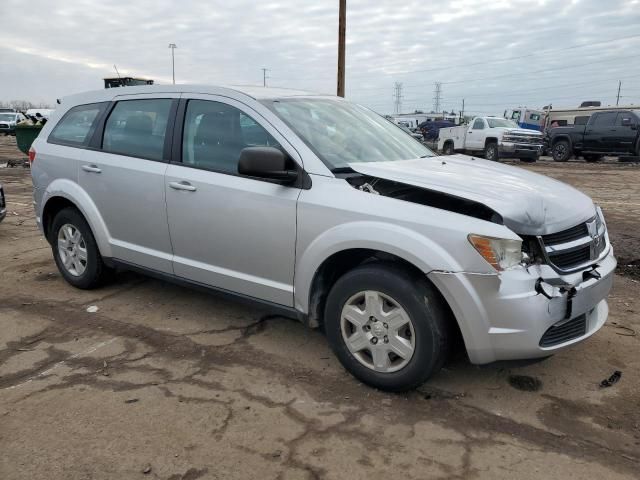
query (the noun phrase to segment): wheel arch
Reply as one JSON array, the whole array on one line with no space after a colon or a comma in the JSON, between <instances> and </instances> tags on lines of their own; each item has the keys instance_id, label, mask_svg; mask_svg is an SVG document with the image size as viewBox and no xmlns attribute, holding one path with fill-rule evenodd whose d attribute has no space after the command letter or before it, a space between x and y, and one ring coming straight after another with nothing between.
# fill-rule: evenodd
<instances>
[{"instance_id":1,"label":"wheel arch","mask_svg":"<svg viewBox=\"0 0 640 480\"><path fill-rule=\"evenodd\" d=\"M104 257L111 257L111 247L109 241L110 236L107 227L98 210L95 204L91 199L87 192L82 189L78 184L67 179L58 179L50 184L42 199L40 216L42 223L42 228L46 238L49 240L50 230L53 219L58 212L65 208L70 207L77 209L83 216L89 225L96 241L100 254Z\"/></svg>"},{"instance_id":2,"label":"wheel arch","mask_svg":"<svg viewBox=\"0 0 640 480\"><path fill-rule=\"evenodd\" d=\"M496 143L495 144L499 143L498 142L498 139L495 137L487 137L485 140L485 147L490 144Z\"/></svg>"},{"instance_id":3,"label":"wheel arch","mask_svg":"<svg viewBox=\"0 0 640 480\"><path fill-rule=\"evenodd\" d=\"M375 222L364 222L360 221L341 225L325 231L297 256L294 285L295 307L308 316L310 326L318 326L322 317L322 306L329 288L342 274L360 264L370 261L378 261L393 262L425 277L433 270L454 271L462 270L460 264L441 246L429 239L403 227Z\"/></svg>"}]
</instances>

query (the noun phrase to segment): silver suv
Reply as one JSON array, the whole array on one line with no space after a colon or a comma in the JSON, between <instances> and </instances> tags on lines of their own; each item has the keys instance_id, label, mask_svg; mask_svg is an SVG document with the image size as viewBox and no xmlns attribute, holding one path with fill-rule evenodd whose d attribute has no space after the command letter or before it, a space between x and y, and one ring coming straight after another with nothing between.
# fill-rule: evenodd
<instances>
[{"instance_id":1,"label":"silver suv","mask_svg":"<svg viewBox=\"0 0 640 480\"><path fill-rule=\"evenodd\" d=\"M563 183L517 168L461 155L440 157L392 123L369 110L339 98L278 89L244 88L239 89L178 85L111 89L65 97L34 143L31 155L37 223L52 246L54 259L65 280L79 288L96 288L115 268L130 269L247 298L283 314L296 317L311 327L321 327L342 364L361 381L386 390L404 390L420 384L439 369L456 337L461 337L471 362L481 364L498 360L544 357L586 338L602 327L608 315L607 298L616 264L601 211L588 197Z\"/></svg>"}]
</instances>

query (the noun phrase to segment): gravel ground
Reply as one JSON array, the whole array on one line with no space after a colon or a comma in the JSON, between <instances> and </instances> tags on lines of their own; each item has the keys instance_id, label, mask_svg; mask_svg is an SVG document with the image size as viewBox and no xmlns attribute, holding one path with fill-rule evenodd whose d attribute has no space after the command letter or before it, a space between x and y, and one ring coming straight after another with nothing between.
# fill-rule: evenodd
<instances>
[{"instance_id":1,"label":"gravel ground","mask_svg":"<svg viewBox=\"0 0 640 480\"><path fill-rule=\"evenodd\" d=\"M6 189L9 211L0 231L0 479L95 479L292 479L485 478L489 479L578 478L636 479L640 470L640 338L640 284L634 267L620 269L610 300L610 321L597 335L570 350L535 364L472 366L463 358L452 361L424 387L404 395L385 394L357 383L335 360L322 335L293 321L277 317L223 299L129 273L121 274L113 284L96 291L76 291L62 280L53 263L50 248L36 229L31 203L31 182L27 168L0 168L0 181ZM604 208L618 257L630 265L640 257L640 169L637 165L540 162L527 168L564 180L592 195ZM0 166L10 157L20 158L10 139L0 137ZM610 388L599 388L599 382L617 370L623 371L621 380Z\"/></svg>"}]
</instances>

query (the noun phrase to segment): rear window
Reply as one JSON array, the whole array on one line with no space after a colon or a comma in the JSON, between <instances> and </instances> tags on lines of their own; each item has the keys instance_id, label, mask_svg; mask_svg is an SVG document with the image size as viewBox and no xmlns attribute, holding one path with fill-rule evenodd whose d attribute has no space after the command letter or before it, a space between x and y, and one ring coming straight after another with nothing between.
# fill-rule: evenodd
<instances>
[{"instance_id":1,"label":"rear window","mask_svg":"<svg viewBox=\"0 0 640 480\"><path fill-rule=\"evenodd\" d=\"M575 125L585 125L587 124L590 117L591 116L576 116L574 122Z\"/></svg>"},{"instance_id":2,"label":"rear window","mask_svg":"<svg viewBox=\"0 0 640 480\"><path fill-rule=\"evenodd\" d=\"M96 127L96 121L99 115L105 107L106 103L97 103L78 106L71 108L58 123L48 137L48 142L53 143L74 146L83 146L88 143Z\"/></svg>"},{"instance_id":3,"label":"rear window","mask_svg":"<svg viewBox=\"0 0 640 480\"><path fill-rule=\"evenodd\" d=\"M154 160L162 160L165 137L172 99L146 99L144 100L128 100L118 102L109 116L105 125L102 148L106 151L123 155Z\"/></svg>"}]
</instances>

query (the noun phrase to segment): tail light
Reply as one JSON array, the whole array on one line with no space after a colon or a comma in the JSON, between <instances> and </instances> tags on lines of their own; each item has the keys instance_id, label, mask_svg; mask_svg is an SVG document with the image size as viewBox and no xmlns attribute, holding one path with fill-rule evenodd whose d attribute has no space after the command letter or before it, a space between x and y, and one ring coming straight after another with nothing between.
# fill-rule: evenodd
<instances>
[{"instance_id":1,"label":"tail light","mask_svg":"<svg viewBox=\"0 0 640 480\"><path fill-rule=\"evenodd\" d=\"M32 164L35 160L36 156L36 152L34 148L32 146L29 150L28 154L29 158L29 163Z\"/></svg>"}]
</instances>

